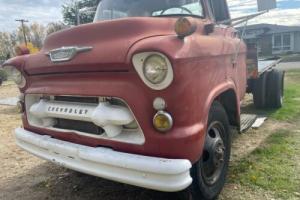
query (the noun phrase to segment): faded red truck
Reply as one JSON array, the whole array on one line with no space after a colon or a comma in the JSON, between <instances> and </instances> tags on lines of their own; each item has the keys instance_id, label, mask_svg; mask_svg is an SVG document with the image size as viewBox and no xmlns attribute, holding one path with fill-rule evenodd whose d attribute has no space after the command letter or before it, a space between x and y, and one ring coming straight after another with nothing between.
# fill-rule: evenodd
<instances>
[{"instance_id":1,"label":"faded red truck","mask_svg":"<svg viewBox=\"0 0 300 200\"><path fill-rule=\"evenodd\" d=\"M151 0L102 0L97 9L94 23L79 26L53 34L46 39L43 49L35 55L23 55L7 61L4 65L18 85L22 94L19 104L22 111L23 127L15 130L17 145L34 155L71 169L123 183L166 192L175 192L187 189L195 199L215 199L224 185L229 162L231 142L231 127L241 128L241 114L240 103L247 91L253 93L256 106L277 108L282 106L284 73L271 69L275 65L268 61L257 63L256 52L247 47L231 24L226 0Z\"/></svg>"}]
</instances>

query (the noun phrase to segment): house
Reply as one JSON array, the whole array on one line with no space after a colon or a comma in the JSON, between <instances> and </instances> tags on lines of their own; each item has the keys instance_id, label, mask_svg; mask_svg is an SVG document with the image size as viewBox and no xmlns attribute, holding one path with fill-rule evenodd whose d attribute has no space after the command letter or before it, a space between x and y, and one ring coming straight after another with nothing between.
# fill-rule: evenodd
<instances>
[{"instance_id":1,"label":"house","mask_svg":"<svg viewBox=\"0 0 300 200\"><path fill-rule=\"evenodd\" d=\"M250 25L246 27L244 38L247 43L256 43L260 56L265 56L278 55L292 53L300 53L300 26L287 26L268 24L256 24L254 25ZM243 27L238 28L241 32L243 29Z\"/></svg>"}]
</instances>

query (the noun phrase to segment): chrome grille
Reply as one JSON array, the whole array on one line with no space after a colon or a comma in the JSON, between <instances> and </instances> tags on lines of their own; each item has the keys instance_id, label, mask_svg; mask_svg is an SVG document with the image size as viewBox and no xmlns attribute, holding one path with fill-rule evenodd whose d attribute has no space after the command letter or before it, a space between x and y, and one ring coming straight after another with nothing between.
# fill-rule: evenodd
<instances>
[{"instance_id":1,"label":"chrome grille","mask_svg":"<svg viewBox=\"0 0 300 200\"><path fill-rule=\"evenodd\" d=\"M56 96L34 95L26 95L25 100L26 110L28 122L32 126L68 133L72 132L81 135L110 140L114 140L127 143L144 144L145 139L142 131L129 107L127 106L126 102L118 98L108 97L92 97L70 96Z\"/></svg>"}]
</instances>

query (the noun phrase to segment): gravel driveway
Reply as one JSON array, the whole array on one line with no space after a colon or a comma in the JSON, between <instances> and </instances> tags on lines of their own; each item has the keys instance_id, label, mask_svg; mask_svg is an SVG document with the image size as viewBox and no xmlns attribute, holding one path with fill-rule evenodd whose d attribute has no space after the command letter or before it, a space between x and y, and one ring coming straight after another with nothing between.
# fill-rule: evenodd
<instances>
[{"instance_id":1,"label":"gravel driveway","mask_svg":"<svg viewBox=\"0 0 300 200\"><path fill-rule=\"evenodd\" d=\"M277 68L279 69L286 70L291 70L300 69L300 62L288 62L284 63L280 63Z\"/></svg>"}]
</instances>

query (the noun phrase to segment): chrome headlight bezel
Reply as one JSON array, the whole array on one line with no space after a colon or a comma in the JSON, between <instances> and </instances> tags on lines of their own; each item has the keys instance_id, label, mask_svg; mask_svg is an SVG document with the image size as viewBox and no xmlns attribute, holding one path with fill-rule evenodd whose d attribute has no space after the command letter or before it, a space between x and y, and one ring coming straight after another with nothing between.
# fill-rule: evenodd
<instances>
[{"instance_id":1,"label":"chrome headlight bezel","mask_svg":"<svg viewBox=\"0 0 300 200\"><path fill-rule=\"evenodd\" d=\"M172 66L170 61L167 56L161 53L157 52L142 52L144 53L139 53L134 55L132 61L135 68L140 77L147 86L154 90L162 90L167 88L172 83L174 78L174 74ZM149 62L147 65L147 62L152 61L150 60L156 57L157 62L158 61L160 65L165 65L160 68L161 73L165 73L166 74L162 74L162 78L161 79L157 81L151 80L150 76L146 74L147 72L146 67L148 66L149 68Z\"/></svg>"},{"instance_id":2,"label":"chrome headlight bezel","mask_svg":"<svg viewBox=\"0 0 300 200\"><path fill-rule=\"evenodd\" d=\"M17 85L20 88L24 88L26 85L26 80L24 76L21 71L16 68L16 67L8 65L9 66L4 66L3 68L6 72L12 79Z\"/></svg>"}]
</instances>

